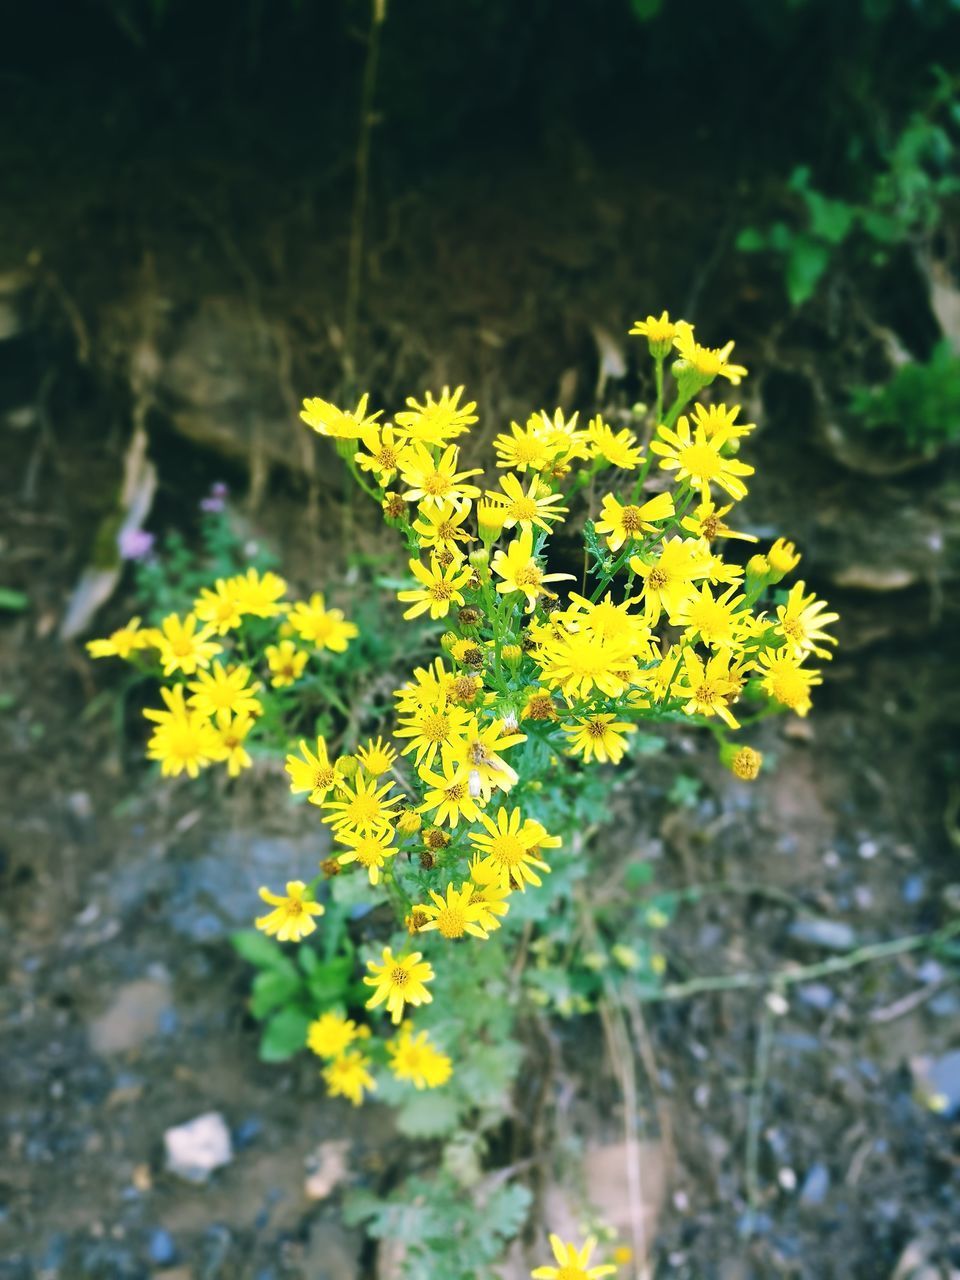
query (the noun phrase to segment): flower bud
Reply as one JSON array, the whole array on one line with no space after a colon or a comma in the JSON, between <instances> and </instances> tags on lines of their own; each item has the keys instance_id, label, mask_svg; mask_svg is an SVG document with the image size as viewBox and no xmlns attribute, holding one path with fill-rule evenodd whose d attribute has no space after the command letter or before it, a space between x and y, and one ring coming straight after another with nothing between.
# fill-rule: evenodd
<instances>
[{"instance_id":1,"label":"flower bud","mask_svg":"<svg viewBox=\"0 0 960 1280\"><path fill-rule=\"evenodd\" d=\"M762 766L762 754L749 746L742 746L732 743L724 743L721 748L720 755L721 763L727 768L738 778L744 781L752 781L758 776Z\"/></svg>"},{"instance_id":2,"label":"flower bud","mask_svg":"<svg viewBox=\"0 0 960 1280\"><path fill-rule=\"evenodd\" d=\"M419 831L422 825L422 819L420 813L415 809L408 807L401 811L397 820L397 829L401 834L406 835L414 834Z\"/></svg>"},{"instance_id":3,"label":"flower bud","mask_svg":"<svg viewBox=\"0 0 960 1280\"><path fill-rule=\"evenodd\" d=\"M781 538L777 538L765 555L770 568L770 581L775 583L779 581L799 564L801 558L794 544Z\"/></svg>"}]
</instances>

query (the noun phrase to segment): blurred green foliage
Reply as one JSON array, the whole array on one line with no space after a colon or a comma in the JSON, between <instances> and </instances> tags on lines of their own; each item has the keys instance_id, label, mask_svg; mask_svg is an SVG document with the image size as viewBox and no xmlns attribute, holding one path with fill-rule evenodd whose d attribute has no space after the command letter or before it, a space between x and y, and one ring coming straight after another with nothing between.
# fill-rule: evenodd
<instances>
[{"instance_id":1,"label":"blurred green foliage","mask_svg":"<svg viewBox=\"0 0 960 1280\"><path fill-rule=\"evenodd\" d=\"M880 388L856 388L851 391L850 408L866 430L890 429L902 435L910 446L932 454L940 446L960 440L960 358L953 351L949 341L939 343L928 361L908 363L900 367L888 383Z\"/></svg>"}]
</instances>

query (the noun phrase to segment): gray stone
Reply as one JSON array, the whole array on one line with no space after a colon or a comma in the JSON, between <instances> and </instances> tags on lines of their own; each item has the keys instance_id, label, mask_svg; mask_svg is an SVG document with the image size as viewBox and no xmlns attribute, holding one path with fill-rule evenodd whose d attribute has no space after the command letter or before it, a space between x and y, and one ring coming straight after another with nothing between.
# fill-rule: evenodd
<instances>
[{"instance_id":1,"label":"gray stone","mask_svg":"<svg viewBox=\"0 0 960 1280\"><path fill-rule=\"evenodd\" d=\"M847 951L855 945L855 933L851 926L842 922L817 918L801 918L792 922L788 930L789 937L795 941L833 951Z\"/></svg>"},{"instance_id":2,"label":"gray stone","mask_svg":"<svg viewBox=\"0 0 960 1280\"><path fill-rule=\"evenodd\" d=\"M164 1135L167 1167L171 1172L189 1182L198 1183L206 1182L212 1172L230 1162L233 1154L230 1133L223 1116L218 1112L208 1112L196 1117L192 1120L167 1130Z\"/></svg>"},{"instance_id":3,"label":"gray stone","mask_svg":"<svg viewBox=\"0 0 960 1280\"><path fill-rule=\"evenodd\" d=\"M89 1030L91 1048L97 1054L117 1054L138 1048L153 1036L162 1033L172 1011L172 995L170 977L165 971L157 970L152 976L125 984L117 990L109 1007L91 1023Z\"/></svg>"}]
</instances>

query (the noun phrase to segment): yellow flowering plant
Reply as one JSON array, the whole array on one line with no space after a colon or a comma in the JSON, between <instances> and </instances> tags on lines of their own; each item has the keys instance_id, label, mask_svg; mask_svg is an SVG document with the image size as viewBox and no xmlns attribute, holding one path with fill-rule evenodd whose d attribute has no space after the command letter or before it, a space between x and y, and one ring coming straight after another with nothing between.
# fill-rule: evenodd
<instances>
[{"instance_id":1,"label":"yellow flowering plant","mask_svg":"<svg viewBox=\"0 0 960 1280\"><path fill-rule=\"evenodd\" d=\"M747 740L753 723L779 711L805 716L833 649L835 614L800 581L787 591L779 585L800 557L780 538L762 553L735 517L755 468L744 458L754 426L707 388L739 385L748 370L732 361L732 341L717 349L697 342L692 325L664 314L634 324L650 355L656 403L619 424L543 410L495 435L487 468L469 453L476 406L460 388L410 399L389 423L364 395L354 410L308 398L300 415L309 428L332 441L355 481L402 540L409 576L392 582L395 617L411 620L434 646L396 687L391 722L374 705L338 707L354 738L290 731L286 767L291 791L313 807L331 845L313 882L262 887L265 910L240 947L259 967L252 1008L269 1017L266 1057L281 1057L301 1045L319 1056L327 1092L359 1106L369 1096L400 1105L400 1130L416 1137L484 1130L503 1118L523 1052L513 1032L522 1009L550 1008L565 1017L590 1010L609 983L656 989L667 966L656 936L670 921L670 902L637 902L616 925L581 924L578 886L590 873L590 834L607 808L616 768L662 749L662 725L702 726L714 736L722 763L746 783L762 769L762 754ZM296 724L299 682L318 651L342 652L359 631L320 594L291 603L280 580L265 582L253 573L213 585L189 612L143 633L133 621L112 646L120 657L152 652L167 679L149 750L167 773L194 772L222 758L244 767L240 743L227 758L224 734L252 733L263 704L281 693L288 730ZM607 1275L606 1262L589 1265L591 1249L553 1240L555 1259L533 1274ZM625 873L628 896L648 882L650 868L640 864ZM265 936L300 945L294 965ZM244 617L255 615L259 648L244 641ZM381 1209L368 1201L355 1220L377 1221Z\"/></svg>"}]
</instances>

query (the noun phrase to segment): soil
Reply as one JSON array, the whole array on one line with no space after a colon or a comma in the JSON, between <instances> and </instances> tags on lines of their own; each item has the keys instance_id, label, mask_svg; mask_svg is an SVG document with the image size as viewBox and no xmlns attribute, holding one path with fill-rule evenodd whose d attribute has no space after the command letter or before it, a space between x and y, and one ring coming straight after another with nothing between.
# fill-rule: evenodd
<instances>
[{"instance_id":1,"label":"soil","mask_svg":"<svg viewBox=\"0 0 960 1280\"><path fill-rule=\"evenodd\" d=\"M237 785L161 784L141 765L139 731L118 709L112 677L56 633L68 597L114 504L132 418L144 410L161 485L149 528L189 525L198 498L214 478L252 486L251 529L277 547L293 582L318 589L343 566L342 481L329 454L303 455L295 409L299 395L332 394L350 381L340 324L346 218L338 211L282 194L234 218L219 197L256 181L253 168L236 178L191 176L183 219L102 226L106 194L74 190L77 216L31 226L29 264L23 228L0 272L27 269L13 295L19 328L0 345L0 556L4 585L28 594L28 610L0 616L0 953L2 957L3 1171L0 1175L1 1280L281 1280L377 1276L377 1249L339 1225L338 1193L310 1200L305 1180L335 1139L348 1142L347 1181L385 1187L411 1159L382 1109L325 1101L311 1064L261 1065L244 1001L249 975L226 939L252 915L256 888L272 869L308 870L318 856L316 829L289 805L276 768L260 769ZM958 464L953 454L900 476L866 477L838 460L812 426L799 357L827 359L826 323L798 333L754 261L728 255L740 201L709 173L638 180L633 164L582 150L572 176L567 155L499 155L496 179L474 164L396 185L374 217L357 365L378 404L463 381L481 405L487 433L541 405L589 408L596 392L612 413L646 393L623 335L634 314L671 305L715 341L738 335L737 356L767 372L744 388L749 416L763 415L753 454L758 471L744 515L758 533L786 532L801 544L807 581L841 610L841 643L809 720L765 724L755 738L771 765L753 787L734 782L695 733L673 734L666 756L629 772L626 858L652 861L656 887L725 886L682 909L663 940L672 976L778 969L835 955L837 925L845 947L936 929L955 907L957 695ZM654 1228L654 1273L682 1278L796 1276L819 1280L954 1276L960 1268L956 1135L960 1086L949 1078L947 1113L926 1106L922 1083L956 1045L960 1004L950 959L920 952L789 989L786 1010L769 1014L762 991L705 996L645 1009L652 1074L641 1075L639 1133L668 1151L665 1201ZM550 1132L622 1129L622 1110L596 1020L560 1029L563 1077L575 1081L577 1105L549 1080ZM233 1159L204 1186L189 1185L164 1169L163 1132L211 1110L227 1120ZM752 1207L745 1192L746 1136L760 1025L771 1033ZM127 614L131 585L126 577L93 626L97 632ZM666 799L678 768L701 784L686 807ZM373 521L358 515L352 535L374 555ZM531 1043L529 1071L546 1070Z\"/></svg>"}]
</instances>

